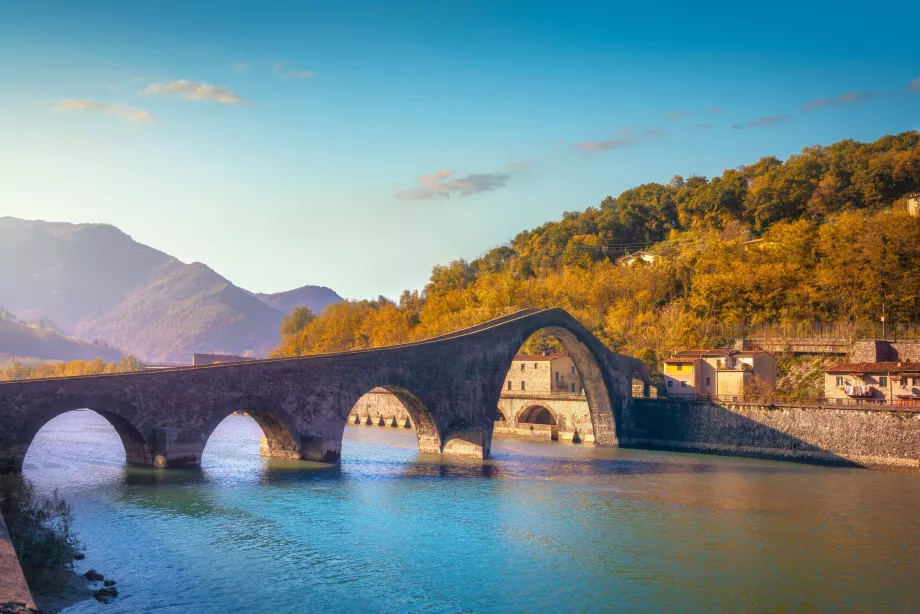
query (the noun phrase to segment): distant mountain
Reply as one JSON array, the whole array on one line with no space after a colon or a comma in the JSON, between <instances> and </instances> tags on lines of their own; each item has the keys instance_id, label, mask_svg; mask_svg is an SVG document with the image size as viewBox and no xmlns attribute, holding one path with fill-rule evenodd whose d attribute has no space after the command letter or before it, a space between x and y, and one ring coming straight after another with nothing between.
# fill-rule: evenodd
<instances>
[{"instance_id":1,"label":"distant mountain","mask_svg":"<svg viewBox=\"0 0 920 614\"><path fill-rule=\"evenodd\" d=\"M119 350L103 345L61 335L53 330L6 318L0 318L0 362L5 362L9 359L18 359L35 358L45 360L60 360L64 361L79 360L89 361L98 357L108 362L119 361L125 356Z\"/></svg>"},{"instance_id":2,"label":"distant mountain","mask_svg":"<svg viewBox=\"0 0 920 614\"><path fill-rule=\"evenodd\" d=\"M187 361L192 352L221 352L262 356L279 343L279 325L286 312L301 303L313 308L341 298L329 289L308 286L290 292L259 296L236 286L202 263L186 264L169 255L139 243L115 227L103 224L77 224L31 221L2 216L0 223L0 290L0 306L28 321L49 321L68 334L87 339L101 339L146 361ZM0 353L8 351L0 337Z\"/></svg>"},{"instance_id":3,"label":"distant mountain","mask_svg":"<svg viewBox=\"0 0 920 614\"><path fill-rule=\"evenodd\" d=\"M261 301L285 313L292 311L295 307L306 306L317 315L329 305L345 300L335 292L327 287L307 285L293 290L271 294L259 293L255 294Z\"/></svg>"}]
</instances>

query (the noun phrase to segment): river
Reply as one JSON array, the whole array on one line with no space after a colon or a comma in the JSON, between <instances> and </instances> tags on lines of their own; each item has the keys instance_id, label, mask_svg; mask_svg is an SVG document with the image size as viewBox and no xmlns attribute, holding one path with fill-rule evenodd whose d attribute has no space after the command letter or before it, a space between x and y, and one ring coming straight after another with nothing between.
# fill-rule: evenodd
<instances>
[{"instance_id":1,"label":"river","mask_svg":"<svg viewBox=\"0 0 920 614\"><path fill-rule=\"evenodd\" d=\"M120 440L108 424L92 411L67 413L45 425L26 457L25 475L42 490L57 489L73 506L77 532L88 548L79 570L93 568L118 581L119 597L109 605L84 600L66 612L173 612L177 613L298 612L481 612L678 610L878 612L914 610L920 602L920 474L823 467L723 457L496 439L490 461L452 463L418 455L414 433L404 429L348 426L340 466L268 460L258 456L259 427L249 418L231 415L208 442L200 471L126 468Z\"/></svg>"}]
</instances>

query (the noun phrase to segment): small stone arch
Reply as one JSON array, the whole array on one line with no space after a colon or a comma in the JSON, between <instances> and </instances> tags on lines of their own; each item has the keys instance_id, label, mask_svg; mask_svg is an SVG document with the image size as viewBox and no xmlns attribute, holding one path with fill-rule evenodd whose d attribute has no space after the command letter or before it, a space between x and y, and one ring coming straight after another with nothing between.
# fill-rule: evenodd
<instances>
[{"instance_id":1,"label":"small stone arch","mask_svg":"<svg viewBox=\"0 0 920 614\"><path fill-rule=\"evenodd\" d=\"M76 410L88 409L104 418L115 430L124 446L126 463L149 466L154 464L154 458L151 432L137 417L137 410L133 405L107 395L84 395L76 394L58 397L40 406L34 411L30 412L20 428L12 454L13 470L20 471L28 449L40 429L51 420L65 413Z\"/></svg>"},{"instance_id":2,"label":"small stone arch","mask_svg":"<svg viewBox=\"0 0 920 614\"><path fill-rule=\"evenodd\" d=\"M424 454L440 454L442 450L442 444L440 431L431 413L420 399L408 389L398 385L379 385L372 388L358 398L354 405L358 406L366 395L385 391L394 397L409 416L409 420L415 428L420 452Z\"/></svg>"},{"instance_id":3,"label":"small stone arch","mask_svg":"<svg viewBox=\"0 0 920 614\"><path fill-rule=\"evenodd\" d=\"M515 420L517 424L537 424L558 426L559 420L556 412L546 403L534 403L524 407L518 414Z\"/></svg>"},{"instance_id":4,"label":"small stone arch","mask_svg":"<svg viewBox=\"0 0 920 614\"><path fill-rule=\"evenodd\" d=\"M202 427L202 453L208 440L218 425L235 412L245 412L260 426L264 437L260 444L260 451L263 456L295 460L303 459L302 439L291 415L271 400L255 395L246 395L234 398L211 411L208 419Z\"/></svg>"}]
</instances>

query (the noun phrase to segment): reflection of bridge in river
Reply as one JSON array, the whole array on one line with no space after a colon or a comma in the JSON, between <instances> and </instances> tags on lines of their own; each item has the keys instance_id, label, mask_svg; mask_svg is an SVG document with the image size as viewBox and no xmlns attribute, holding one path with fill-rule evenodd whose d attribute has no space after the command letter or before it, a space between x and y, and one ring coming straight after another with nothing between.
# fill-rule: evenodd
<instances>
[{"instance_id":1,"label":"reflection of bridge in river","mask_svg":"<svg viewBox=\"0 0 920 614\"><path fill-rule=\"evenodd\" d=\"M611 352L563 309L521 311L474 327L416 343L351 352L145 372L0 383L0 469L19 470L33 436L51 418L73 409L90 408L108 420L122 439L128 463L166 467L197 465L211 432L231 413L242 410L254 418L265 434L265 456L333 462L340 457L342 436L348 415L360 398L374 388L384 388L400 402L416 427L420 452L482 458L489 455L495 416L506 373L521 345L540 329L557 338L571 356L583 380L590 421L596 444L617 446L619 418L633 392L633 380L648 381L647 370L641 361Z\"/></svg>"}]
</instances>

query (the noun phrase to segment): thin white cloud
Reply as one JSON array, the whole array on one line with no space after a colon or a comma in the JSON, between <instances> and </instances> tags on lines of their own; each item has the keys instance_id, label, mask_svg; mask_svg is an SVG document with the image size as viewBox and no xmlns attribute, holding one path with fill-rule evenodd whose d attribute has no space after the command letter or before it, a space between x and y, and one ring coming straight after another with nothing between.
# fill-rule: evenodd
<instances>
[{"instance_id":1,"label":"thin white cloud","mask_svg":"<svg viewBox=\"0 0 920 614\"><path fill-rule=\"evenodd\" d=\"M583 151L595 152L598 151L623 149L640 143L646 140L662 136L664 132L659 128L655 128L642 133L633 135L627 130L620 130L617 137L608 140L598 141L584 141L577 143L576 148Z\"/></svg>"},{"instance_id":2,"label":"thin white cloud","mask_svg":"<svg viewBox=\"0 0 920 614\"><path fill-rule=\"evenodd\" d=\"M441 169L429 174L424 175L416 179L420 186L397 192L396 197L405 200L439 200L448 199L455 196L464 197L495 190L505 187L514 174L523 170L528 166L523 163L514 163L509 166L510 172L503 172L472 174L454 178L455 173L454 169Z\"/></svg>"},{"instance_id":3,"label":"thin white cloud","mask_svg":"<svg viewBox=\"0 0 920 614\"><path fill-rule=\"evenodd\" d=\"M723 112L725 110L721 107L714 106L707 109L707 113L712 114L719 114Z\"/></svg>"},{"instance_id":4,"label":"thin white cloud","mask_svg":"<svg viewBox=\"0 0 920 614\"><path fill-rule=\"evenodd\" d=\"M865 91L851 91L832 98L820 98L807 102L802 108L807 111L817 110L825 107L832 106L854 105L863 100L877 95L877 92Z\"/></svg>"},{"instance_id":5,"label":"thin white cloud","mask_svg":"<svg viewBox=\"0 0 920 614\"><path fill-rule=\"evenodd\" d=\"M907 91L914 92L920 92L920 76L910 82L906 87Z\"/></svg>"},{"instance_id":6,"label":"thin white cloud","mask_svg":"<svg viewBox=\"0 0 920 614\"><path fill-rule=\"evenodd\" d=\"M53 111L90 111L101 112L117 116L133 122L152 123L157 119L148 111L124 105L116 104L112 104L89 100L81 100L67 99L61 100L53 107Z\"/></svg>"},{"instance_id":7,"label":"thin white cloud","mask_svg":"<svg viewBox=\"0 0 920 614\"><path fill-rule=\"evenodd\" d=\"M435 183L447 178L455 173L455 171L451 169L441 169L430 174L424 175L418 178L418 182L425 184Z\"/></svg>"},{"instance_id":8,"label":"thin white cloud","mask_svg":"<svg viewBox=\"0 0 920 614\"><path fill-rule=\"evenodd\" d=\"M238 62L233 66L234 71L239 72L245 72L247 71L249 67L247 63L242 62Z\"/></svg>"},{"instance_id":9,"label":"thin white cloud","mask_svg":"<svg viewBox=\"0 0 920 614\"><path fill-rule=\"evenodd\" d=\"M281 71L283 68L283 63L281 62L277 62L272 66L272 71L277 73Z\"/></svg>"},{"instance_id":10,"label":"thin white cloud","mask_svg":"<svg viewBox=\"0 0 920 614\"><path fill-rule=\"evenodd\" d=\"M689 117L692 114L688 111L678 111L676 112L671 112L666 115L667 118L673 120L677 120Z\"/></svg>"},{"instance_id":11,"label":"thin white cloud","mask_svg":"<svg viewBox=\"0 0 920 614\"><path fill-rule=\"evenodd\" d=\"M197 101L210 101L225 104L249 104L248 100L224 87L181 79L166 83L151 83L137 93L149 95L170 95L177 96L186 100Z\"/></svg>"},{"instance_id":12,"label":"thin white cloud","mask_svg":"<svg viewBox=\"0 0 920 614\"><path fill-rule=\"evenodd\" d=\"M790 118L788 114L778 114L776 115L764 116L756 118L748 122L735 124L731 127L734 129L740 129L748 127L767 127L784 121Z\"/></svg>"}]
</instances>

